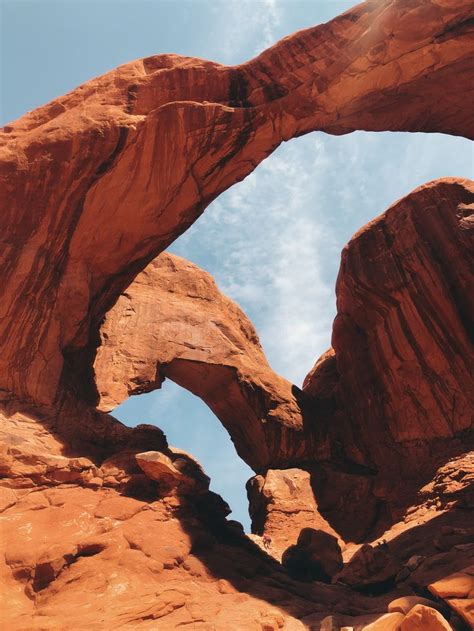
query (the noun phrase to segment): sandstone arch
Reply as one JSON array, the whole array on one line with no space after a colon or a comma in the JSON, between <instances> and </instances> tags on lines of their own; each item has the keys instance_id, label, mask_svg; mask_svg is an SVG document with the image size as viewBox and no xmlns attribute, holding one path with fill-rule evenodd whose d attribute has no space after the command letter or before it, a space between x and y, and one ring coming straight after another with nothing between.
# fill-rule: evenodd
<instances>
[{"instance_id":1,"label":"sandstone arch","mask_svg":"<svg viewBox=\"0 0 474 631\"><path fill-rule=\"evenodd\" d=\"M93 407L97 395L91 369L102 319L139 272L198 216L215 196L247 174L283 140L317 129L340 135L356 129L439 131L473 137L474 112L465 105L473 102L472 9L464 0L387 0L366 2L325 25L293 35L237 69L167 54L133 62L90 82L5 128L1 136L1 182L2 298L0 312L1 526L0 576L6 588L5 621L13 628L70 626L72 609L80 626L162 628L208 624L220 629L318 626L328 614L343 626L377 620L395 594L367 598L346 586L295 583L225 520L226 506L211 494L183 499L152 486L152 498L126 496L123 486L135 480L150 488L134 459L136 451L155 450L146 463L160 462L171 478L184 480L160 430L146 426L130 430ZM377 468L377 498L402 493L408 455L428 473L439 455L468 449L469 420L466 414L466 274L467 230L472 224L472 184L442 180L415 191L358 235L345 252L339 282L340 310L331 351L322 359L305 383L306 395L315 402L316 416L303 420L305 453L292 452L299 465L309 452L313 463L350 461L359 473ZM472 453L444 462L405 517L387 535L395 569L402 565L400 589L440 595L471 624L467 587L472 559ZM261 528L265 530L267 505L278 498L279 475L287 487L310 490L308 477L279 470L253 482ZM295 412L294 427L275 417L260 467L276 456L274 435L284 426L288 437L302 430L284 379L273 392L279 410ZM353 517L347 486L322 499L332 516L347 521ZM255 373L262 383L270 374L248 327L242 348L261 368ZM388 272L382 279L364 259L379 255ZM415 400L427 406L408 427L406 419ZM291 516L292 492L281 495L279 509ZM455 416L446 420L450 389L456 394ZM395 329L401 350L393 353L388 338ZM456 586L456 597L439 579L462 570L447 580ZM414 397L398 396L411 378ZM419 316L424 313L432 320L431 338ZM414 551L426 559L411 572ZM421 355L410 341L421 333ZM318 506L303 507L312 521ZM406 256L409 244L417 247L417 257ZM397 231L397 214L409 219ZM391 449L401 458L397 468L389 454ZM386 376L375 374L386 362ZM432 282L441 290L433 297Z\"/></svg>"},{"instance_id":2,"label":"sandstone arch","mask_svg":"<svg viewBox=\"0 0 474 631\"><path fill-rule=\"evenodd\" d=\"M362 4L326 24L293 34L248 63L232 68L205 61L166 55L135 61L96 79L5 127L2 136L2 230L4 278L0 336L3 352L0 361L0 387L7 397L11 395L40 404L51 404L57 396L66 355L68 374L84 364L84 348L93 352L99 321L139 271L194 221L214 197L245 176L281 142L316 129L339 135L356 129L379 130L436 131L473 136L474 116L466 107L473 82L471 7L461 0L448 3L422 0L416 3L388 0Z\"/></svg>"},{"instance_id":3,"label":"sandstone arch","mask_svg":"<svg viewBox=\"0 0 474 631\"><path fill-rule=\"evenodd\" d=\"M448 177L418 188L359 231L344 249L336 290L338 311L333 328L333 349L321 358L306 379L303 391L274 373L269 366L252 325L238 307L219 292L211 277L193 264L169 254L163 254L142 271L106 316L94 368L103 411L112 409L129 395L153 389L167 376L203 399L227 428L240 456L259 473L271 468L301 467L315 474L315 489L324 507L325 487L346 485L354 495L355 519L364 533L376 521L381 502L400 510L445 459L468 448L472 443L474 395L471 372L473 355L470 341L473 307L469 289L472 260L472 228L473 182ZM365 498L365 522L359 514L361 493ZM346 515L350 502L344 499Z\"/></svg>"},{"instance_id":4,"label":"sandstone arch","mask_svg":"<svg viewBox=\"0 0 474 631\"><path fill-rule=\"evenodd\" d=\"M268 364L253 326L237 305L220 293L211 276L195 265L175 255L163 253L141 272L109 312L101 328L101 342L94 365L94 372L100 398L99 409L110 411L130 395L156 389L168 377L204 400L226 427L240 456L256 470L263 470L270 464L282 466L304 457L303 417L295 386L275 373Z\"/></svg>"}]
</instances>

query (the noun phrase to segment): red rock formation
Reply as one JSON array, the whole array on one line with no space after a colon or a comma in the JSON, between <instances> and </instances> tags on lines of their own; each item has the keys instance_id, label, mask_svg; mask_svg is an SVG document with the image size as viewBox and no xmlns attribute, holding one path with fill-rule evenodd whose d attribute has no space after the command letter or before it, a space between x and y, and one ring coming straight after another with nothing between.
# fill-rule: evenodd
<instances>
[{"instance_id":1,"label":"red rock formation","mask_svg":"<svg viewBox=\"0 0 474 631\"><path fill-rule=\"evenodd\" d=\"M466 105L474 89L473 8L462 0L368 1L329 23L290 36L247 64L233 68L167 54L133 62L86 84L4 128L1 136L2 272L0 383L0 562L2 626L18 629L204 628L250 630L322 628L332 625L392 629L411 625L459 623L452 611L471 621L473 455L468 453L469 421L467 318L472 308L467 265L472 187L465 181L444 180L419 188L358 234L343 253L333 347L306 380L304 397L269 369L252 328L239 309L218 293L210 278L191 265L165 255L139 275L127 294L118 298L135 277L224 190L251 172L281 141L317 129L340 135L356 129L438 131L474 137L474 114ZM208 488L208 478L191 457L169 448L161 431L144 425L131 430L95 407L100 395L109 407L128 393L156 387L165 374L201 395L226 425L242 455L262 473L248 485L263 551L226 518L230 508ZM313 569L331 561L324 578L335 584L295 581L267 552L278 555L297 544L291 559L295 576L306 550ZM132 366L123 363L124 325L132 318L143 316L167 347L157 348L144 331L132 338ZM333 577L341 562L335 540L313 532L316 527L367 539L363 548L342 542L345 568ZM393 507L411 499L413 505L378 540L368 535L377 525L397 519ZM393 610L394 599L429 592L439 601ZM102 345L93 371L101 321L117 301L102 330ZM173 274L181 281L174 305L170 298ZM334 543L330 559L319 550L322 539ZM168 322L154 308L155 300L167 303ZM215 395L216 380L229 394L227 404ZM303 492L282 492L289 479ZM274 534L277 550L268 545L267 534ZM382 501L391 506L391 514L381 514Z\"/></svg>"},{"instance_id":2,"label":"red rock formation","mask_svg":"<svg viewBox=\"0 0 474 631\"><path fill-rule=\"evenodd\" d=\"M126 628L173 629L185 624L200 628L211 624L216 629L252 629L307 628L298 620L319 611L345 611L348 607L359 613L386 606L387 598L371 600L351 592L347 588L295 582L285 575L277 564L224 520L229 508L220 498L206 490L206 481L196 464L182 453L169 450L165 443L152 456L131 451L117 453L100 464L85 458L72 458L45 418L40 420L30 413L4 409L0 415L3 449L0 460L2 478L0 486L0 565L2 628L29 631L33 629L97 629ZM167 469L154 467L151 481L140 473L140 467L161 459ZM193 479L199 487L199 492L188 483Z\"/></svg>"},{"instance_id":3,"label":"red rock formation","mask_svg":"<svg viewBox=\"0 0 474 631\"><path fill-rule=\"evenodd\" d=\"M304 529L309 527L319 529L336 536L338 535L331 526L320 514L311 484L311 478L308 472L297 468L280 470L269 469L265 475L256 475L247 482L247 489L254 541L275 558L281 560L282 555L288 548L296 543L300 532Z\"/></svg>"},{"instance_id":4,"label":"red rock formation","mask_svg":"<svg viewBox=\"0 0 474 631\"><path fill-rule=\"evenodd\" d=\"M376 473L371 493L379 498L401 503L408 493L430 478L434 469L450 454L464 452L472 443L474 392L472 378L473 353L470 338L473 329L472 254L473 182L447 179L430 183L415 190L357 233L344 249L336 289L338 310L333 329L333 350L322 357L305 381L304 391L313 397L318 410L315 421L324 423L332 455Z\"/></svg>"},{"instance_id":5,"label":"red rock formation","mask_svg":"<svg viewBox=\"0 0 474 631\"><path fill-rule=\"evenodd\" d=\"M256 470L266 469L269 465L284 466L293 460L303 459L304 444L302 415L297 397L298 389L286 380L275 374L268 364L253 326L237 305L220 293L211 276L196 266L179 257L163 253L141 272L108 313L101 328L101 341L94 364L94 372L100 399L100 409L111 410L130 395L159 388L163 380L168 377L204 400L228 430L240 456Z\"/></svg>"},{"instance_id":6,"label":"red rock formation","mask_svg":"<svg viewBox=\"0 0 474 631\"><path fill-rule=\"evenodd\" d=\"M130 394L157 388L167 376L205 400L227 428L242 459L265 476L265 469L300 466L310 471L319 509L343 537L360 540L381 521L386 526L395 505L402 510L445 458L466 448L472 440L473 391L470 370L472 353L469 339L471 304L469 260L472 252L470 230L474 188L466 180L444 179L418 188L360 231L344 249L337 287L338 311L334 326L333 349L324 355L305 381L305 398L298 389L274 373L268 365L251 324L237 306L220 293L211 278L196 266L167 254L156 259L134 281L105 318L94 368L103 410L112 408ZM263 533L263 514L255 522L256 532ZM309 486L310 475L301 473ZM295 477L292 470L282 476Z\"/></svg>"},{"instance_id":7,"label":"red rock formation","mask_svg":"<svg viewBox=\"0 0 474 631\"><path fill-rule=\"evenodd\" d=\"M366 596L343 585L296 582L284 574L279 566L224 520L229 508L218 497L206 491L206 482L198 466L179 452L172 452L162 440L153 457L131 450L118 452L101 463L72 454L45 419L9 408L0 413L1 440L4 446L0 461L2 478L0 486L0 567L2 624L7 629L65 629L74 610L74 628L117 628L172 629L184 624L198 627L211 624L217 629L318 629L323 620L331 619L340 626L386 625L403 620L406 612L385 614L394 599L429 587L435 596L441 596L456 611L469 617L469 566L474 562L474 547L469 532L471 512L453 509L456 486L451 478L454 468L472 473L472 457L452 463L438 473L437 484L420 495L420 503L409 512L405 523L399 523L384 535L388 552L402 568L395 582L382 597ZM142 474L135 460L160 460L168 466L152 472L153 481ZM451 511L445 511L438 502L451 488ZM348 561L358 548L345 547L344 556ZM187 482L195 477L199 492ZM360 583L367 581L359 569ZM461 497L465 496L464 489L457 487ZM380 541L371 543L377 551Z\"/></svg>"},{"instance_id":8,"label":"red rock formation","mask_svg":"<svg viewBox=\"0 0 474 631\"><path fill-rule=\"evenodd\" d=\"M3 129L0 160L2 200L0 231L3 240L2 273L0 387L5 393L49 405L57 396L61 375L66 365L65 381L78 380L68 373L80 371L86 350L95 345L98 323L139 270L183 232L218 194L245 176L283 140L317 129L340 135L356 129L379 130L434 131L474 136L474 114L465 106L473 92L472 7L463 0L414 1L365 2L326 24L293 34L244 65L233 67L167 54L133 62L87 83Z\"/></svg>"}]
</instances>

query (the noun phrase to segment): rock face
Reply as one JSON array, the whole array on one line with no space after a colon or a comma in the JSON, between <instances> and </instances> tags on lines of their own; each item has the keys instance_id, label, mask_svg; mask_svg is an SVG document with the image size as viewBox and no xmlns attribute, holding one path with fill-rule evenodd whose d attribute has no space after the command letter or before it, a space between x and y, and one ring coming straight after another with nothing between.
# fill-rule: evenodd
<instances>
[{"instance_id":1,"label":"rock face","mask_svg":"<svg viewBox=\"0 0 474 631\"><path fill-rule=\"evenodd\" d=\"M372 473L371 494L392 504L399 502L433 474L434 469L451 454L468 450L472 443L474 396L472 369L473 294L472 289L474 187L472 182L448 179L428 183L396 203L385 213L358 232L344 249L336 289L338 310L333 329L333 349L320 359L305 381L304 390L316 404L315 422L323 423L333 458L339 457Z\"/></svg>"},{"instance_id":2,"label":"rock face","mask_svg":"<svg viewBox=\"0 0 474 631\"><path fill-rule=\"evenodd\" d=\"M270 466L284 466L293 460L304 459L303 420L298 397L302 391L270 369L252 324L238 306L220 292L210 275L186 260L164 252L141 272L108 313L100 331L101 341L94 364L94 372L100 399L99 407L104 410L111 410L130 395L159 388L163 380L168 377L204 400L228 430L240 456L257 471Z\"/></svg>"},{"instance_id":3,"label":"rock face","mask_svg":"<svg viewBox=\"0 0 474 631\"><path fill-rule=\"evenodd\" d=\"M284 552L296 543L300 532L307 528L317 528L337 537L336 532L320 513L311 484L311 477L309 472L295 468L283 470L268 470L265 475L256 475L247 482L250 515L252 520L252 532L256 534L255 541L263 546L265 550L275 558L280 560Z\"/></svg>"},{"instance_id":4,"label":"rock face","mask_svg":"<svg viewBox=\"0 0 474 631\"><path fill-rule=\"evenodd\" d=\"M237 306L221 295L210 277L190 263L162 252L224 190L251 172L281 141L315 130L341 135L357 129L436 131L474 137L474 98L473 9L463 0L368 1L326 24L294 34L237 68L167 54L123 65L5 127L0 138L2 299L0 303L0 562L2 626L26 631L70 628L72 611L75 629L198 629L268 631L351 627L358 630L444 629L472 624L473 509L472 398L470 330L473 185L465 180L445 179L418 188L360 231L344 250L337 287L338 309L331 349L318 361L301 390L270 370L251 324ZM258 474L248 482L254 541L230 520L227 503L209 489L209 479L194 458L169 446L161 430L144 424L129 430L106 412L127 396L158 387L168 377L202 397L227 428L239 452ZM416 598L432 594L433 606Z\"/></svg>"},{"instance_id":5,"label":"rock face","mask_svg":"<svg viewBox=\"0 0 474 631\"><path fill-rule=\"evenodd\" d=\"M468 530L472 525L472 508L442 510L426 490L423 502L409 511L406 519L386 533L388 553L402 568L394 586L377 596L362 593L363 572L354 590L343 584L325 585L319 582L302 582L289 577L279 564L226 521L228 506L217 496L206 490L207 480L198 464L178 450L170 449L156 428L155 451L146 453L142 446L120 451L100 462L72 454L45 417L5 407L0 415L1 438L4 448L1 461L0 508L0 566L2 626L28 631L32 629L64 629L74 607L74 628L115 628L174 629L186 624L199 629L211 625L216 629L330 629L329 622L358 629L395 629L405 618L405 612L388 613L395 598L430 588L434 598L442 597L450 607L442 611L447 620L454 610L470 621L474 546ZM324 555L305 530L298 543L320 560ZM348 561L357 550L346 546L343 557ZM440 472L436 489L442 488ZM459 468L467 470L467 462Z\"/></svg>"},{"instance_id":6,"label":"rock face","mask_svg":"<svg viewBox=\"0 0 474 631\"><path fill-rule=\"evenodd\" d=\"M324 582L328 582L342 570L343 566L342 552L336 537L322 530L317 530L313 528L305 528L300 531L296 544L288 548L282 555L282 564L291 574L304 580L314 580Z\"/></svg>"},{"instance_id":7,"label":"rock face","mask_svg":"<svg viewBox=\"0 0 474 631\"><path fill-rule=\"evenodd\" d=\"M168 486L167 472L153 474L153 488L145 486L146 479L124 489L123 480L137 474L126 453L97 467L90 460L67 458L60 443L47 428L26 413L3 412L0 417L3 439L10 457L2 462L0 560L2 629L55 629L118 628L171 629L185 624L199 627L211 622L216 629L234 628L240 629L280 628L283 619L308 614L316 609L311 601L327 600L324 590L318 595L319 586L309 587L293 600L296 607L290 614L284 612L288 585L298 594L298 584L290 582L277 566L241 535L239 539L226 526L227 505L201 487L200 495L183 495ZM172 454L163 446L162 459L174 457L175 471L184 454ZM342 602L349 595L340 590L330 598ZM135 457L141 465L146 456L139 454ZM294 629L305 628L294 619ZM74 623L70 621L72 607L74 611ZM266 603L271 598L277 598L272 605Z\"/></svg>"},{"instance_id":8,"label":"rock face","mask_svg":"<svg viewBox=\"0 0 474 631\"><path fill-rule=\"evenodd\" d=\"M94 368L102 409L112 408L130 394L155 389L167 376L203 399L227 428L242 458L264 476L251 487L265 489L265 505L276 507L268 498L272 488L285 489L277 505L289 502L282 497L294 486L292 515L300 527L315 525L305 522L309 514L324 513L315 519L329 522L344 539L361 540L371 531L397 519L448 456L467 450L473 441L474 392L471 375L472 357L470 314L474 313L469 286L471 282L474 186L466 180L450 178L436 181L416 189L359 232L344 249L336 291L338 308L333 335L334 348L321 358L306 379L303 392L271 371L251 324L239 308L219 292L209 275L183 259L163 253L134 280L105 318ZM264 518L258 491L253 493L256 532L262 534ZM309 502L305 503L304 516L297 504L307 495L316 495L318 510ZM276 536L269 521L267 536ZM288 468L285 474L267 468ZM280 555L282 542L276 544L275 553ZM287 525L280 532L288 534Z\"/></svg>"},{"instance_id":9,"label":"rock face","mask_svg":"<svg viewBox=\"0 0 474 631\"><path fill-rule=\"evenodd\" d=\"M395 579L401 568L399 561L394 554L390 552L388 544L383 543L374 547L368 544L362 545L338 575L338 581L351 586L357 589L377 589L391 583L395 583Z\"/></svg>"},{"instance_id":10,"label":"rock face","mask_svg":"<svg viewBox=\"0 0 474 631\"><path fill-rule=\"evenodd\" d=\"M229 68L211 62L169 55L150 57L127 64L82 86L4 128L1 137L2 242L2 273L0 387L6 394L48 405L54 401L63 382L76 384L88 351L96 345L98 323L136 274L183 232L218 194L247 175L283 141L316 129L340 135L357 129L444 132L474 137L474 114L465 104L473 100L472 7L463 0L410 1L365 2L328 23L292 35L244 65Z\"/></svg>"}]
</instances>

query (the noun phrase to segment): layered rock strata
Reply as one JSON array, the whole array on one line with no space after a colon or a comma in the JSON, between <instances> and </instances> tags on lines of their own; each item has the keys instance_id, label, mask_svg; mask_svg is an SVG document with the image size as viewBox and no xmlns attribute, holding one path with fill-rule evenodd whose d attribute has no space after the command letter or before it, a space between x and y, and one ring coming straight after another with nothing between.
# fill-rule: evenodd
<instances>
[{"instance_id":1,"label":"layered rock strata","mask_svg":"<svg viewBox=\"0 0 474 631\"><path fill-rule=\"evenodd\" d=\"M474 404L472 332L474 307L472 290L474 185L471 181L446 179L424 185L398 202L356 234L344 249L336 288L337 314L333 329L333 349L320 359L306 379L303 390L314 400L318 411L314 422L324 424L331 455L372 471L373 495L396 504L431 477L435 469L449 457L473 447Z\"/></svg>"},{"instance_id":2,"label":"layered rock strata","mask_svg":"<svg viewBox=\"0 0 474 631\"><path fill-rule=\"evenodd\" d=\"M472 445L474 394L471 370L473 358L470 334L472 327L472 216L474 188L470 181L447 178L419 187L361 230L344 249L336 291L338 312L334 324L333 349L324 355L305 380L303 392L274 373L268 365L252 325L238 307L220 293L211 278L202 270L178 257L163 253L140 274L108 313L101 329L101 344L93 367L103 410L112 408L131 394L155 389L167 376L203 399L227 428L241 457L265 478L256 487L271 489L271 476L291 480L298 475L304 487L316 496L320 512L344 538L360 540L376 527L383 527L398 517L442 462ZM284 469L289 466L303 468L306 472L266 473L268 467ZM298 481L294 512L298 512L302 486ZM254 514L261 513L260 500L252 493L255 503ZM256 517L255 530L261 532L262 516ZM316 512L308 503L306 512Z\"/></svg>"}]
</instances>

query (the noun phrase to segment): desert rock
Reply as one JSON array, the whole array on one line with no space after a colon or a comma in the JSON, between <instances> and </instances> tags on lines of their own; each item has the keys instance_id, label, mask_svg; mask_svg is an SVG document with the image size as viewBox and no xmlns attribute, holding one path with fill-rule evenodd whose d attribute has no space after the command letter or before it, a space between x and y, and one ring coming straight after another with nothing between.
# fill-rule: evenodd
<instances>
[{"instance_id":1,"label":"desert rock","mask_svg":"<svg viewBox=\"0 0 474 631\"><path fill-rule=\"evenodd\" d=\"M270 370L253 327L241 310L218 291L209 274L163 251L198 218L214 198L247 175L283 141L316 130L338 135L360 130L444 132L474 138L474 71L472 7L462 0L367 1L326 24L292 34L251 61L235 67L169 54L137 60L93 80L3 128L0 137L1 235L0 367L0 565L2 625L20 631L45 630L82 629L200 629L260 631L319 629L335 624L368 629L450 629L449 624L437 610L418 604L407 613L386 611L393 600L431 591L468 622L472 620L472 520L473 496L471 347L468 336L473 298L471 283L473 184L451 177L420 186L358 232L344 250L337 286L338 311L330 350L317 363L301 390ZM209 489L209 479L192 457L170 447L161 429L143 424L130 429L107 412L129 395L158 388L163 378L172 379L204 398L228 430L240 454L256 471L248 486L256 545L229 516L229 505ZM293 577L278 560L291 546L325 570ZM327 557L320 551L322 541L332 542Z\"/></svg>"},{"instance_id":2,"label":"desert rock","mask_svg":"<svg viewBox=\"0 0 474 631\"><path fill-rule=\"evenodd\" d=\"M363 3L329 22L291 35L246 64L235 67L174 55L161 55L133 61L87 83L5 127L1 135L1 165L3 264L0 389L45 405L54 401L62 384L92 377L83 372L84 356L96 342L99 322L140 270L182 233L217 195L245 176L283 141L317 129L340 135L357 129L441 132L474 137L474 118L466 103L473 100L472 7L463 1L417 0L413 3L387 1ZM82 396L92 396L90 383L83 386Z\"/></svg>"},{"instance_id":3,"label":"desert rock","mask_svg":"<svg viewBox=\"0 0 474 631\"><path fill-rule=\"evenodd\" d=\"M452 631L452 628L442 615L436 610L421 604L418 604L409 612L401 624L400 631Z\"/></svg>"},{"instance_id":4,"label":"desert rock","mask_svg":"<svg viewBox=\"0 0 474 631\"><path fill-rule=\"evenodd\" d=\"M265 539L267 551L280 561L283 552L291 546L296 544L301 531L305 528L316 528L338 537L337 533L321 515L311 485L311 477L308 472L298 469L277 470L271 469L264 475L255 476L248 481L247 488L250 515L252 519L252 531Z\"/></svg>"},{"instance_id":5,"label":"desert rock","mask_svg":"<svg viewBox=\"0 0 474 631\"><path fill-rule=\"evenodd\" d=\"M95 379L100 398L99 407L104 410L111 410L130 395L159 388L164 378L170 378L204 400L230 433L239 455L258 471L269 464L282 465L301 456L304 449L302 415L296 387L275 373L269 366L253 326L238 306L220 292L211 276L195 265L175 255L163 253L141 272L109 312L100 330L101 341L94 364Z\"/></svg>"},{"instance_id":6,"label":"desert rock","mask_svg":"<svg viewBox=\"0 0 474 631\"><path fill-rule=\"evenodd\" d=\"M446 601L454 611L472 627L474 627L474 565L465 568L461 571L444 577L428 586L432 594L446 600Z\"/></svg>"}]
</instances>

